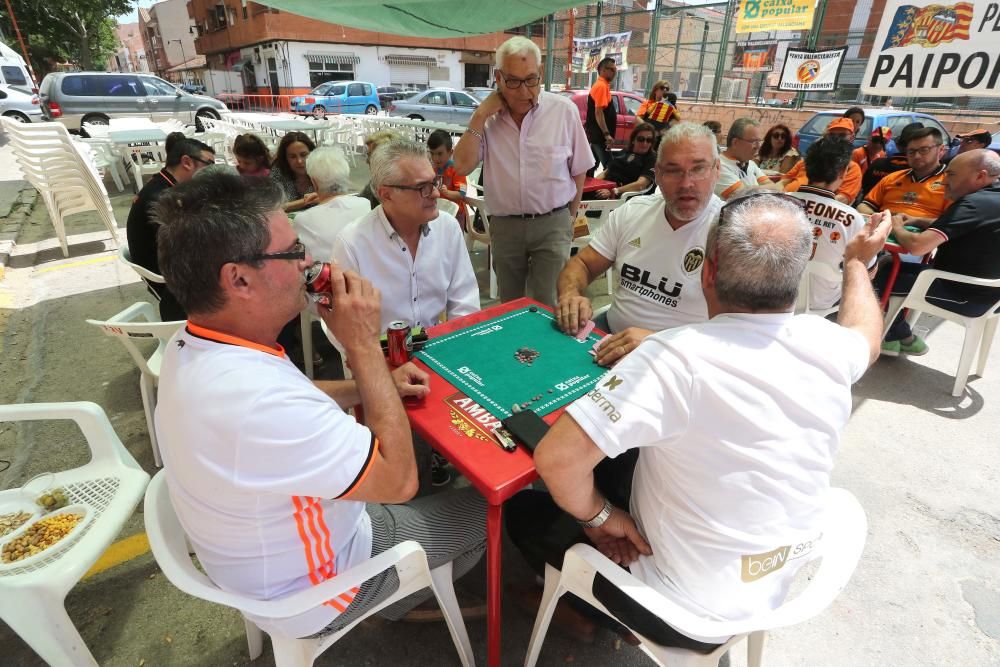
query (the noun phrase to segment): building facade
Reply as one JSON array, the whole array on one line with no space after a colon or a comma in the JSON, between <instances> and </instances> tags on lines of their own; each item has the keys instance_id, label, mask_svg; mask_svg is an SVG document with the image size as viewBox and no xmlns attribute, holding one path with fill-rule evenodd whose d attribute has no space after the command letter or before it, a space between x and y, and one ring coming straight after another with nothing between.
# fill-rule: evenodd
<instances>
[{"instance_id":1,"label":"building facade","mask_svg":"<svg viewBox=\"0 0 1000 667\"><path fill-rule=\"evenodd\" d=\"M189 17L186 0L163 0L146 9L139 8L139 28L145 51L148 70L163 78L180 81L180 76L175 72L168 71L196 57L195 33L194 24Z\"/></svg>"},{"instance_id":2,"label":"building facade","mask_svg":"<svg viewBox=\"0 0 1000 667\"><path fill-rule=\"evenodd\" d=\"M134 72L149 71L146 59L145 49L138 22L117 25L116 32L119 42L119 47L115 54L108 60L107 71Z\"/></svg>"}]
</instances>

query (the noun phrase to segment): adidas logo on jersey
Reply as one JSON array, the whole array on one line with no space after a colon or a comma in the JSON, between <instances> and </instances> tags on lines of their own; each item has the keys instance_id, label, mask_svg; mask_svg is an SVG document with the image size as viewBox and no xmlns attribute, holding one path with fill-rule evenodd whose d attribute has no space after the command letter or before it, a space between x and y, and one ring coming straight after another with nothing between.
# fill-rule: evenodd
<instances>
[{"instance_id":1,"label":"adidas logo on jersey","mask_svg":"<svg viewBox=\"0 0 1000 667\"><path fill-rule=\"evenodd\" d=\"M628 242L627 241L627 245L638 249L641 248L641 237L636 237L636 238Z\"/></svg>"}]
</instances>

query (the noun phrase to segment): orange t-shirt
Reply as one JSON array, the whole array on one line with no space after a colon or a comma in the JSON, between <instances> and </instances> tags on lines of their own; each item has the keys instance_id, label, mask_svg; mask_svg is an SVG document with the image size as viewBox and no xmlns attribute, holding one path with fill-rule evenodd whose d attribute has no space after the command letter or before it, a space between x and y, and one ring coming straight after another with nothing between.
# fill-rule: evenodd
<instances>
[{"instance_id":1,"label":"orange t-shirt","mask_svg":"<svg viewBox=\"0 0 1000 667\"><path fill-rule=\"evenodd\" d=\"M866 172L870 162L886 156L885 150L880 151L869 161L866 145L854 149L851 160L859 166L863 174Z\"/></svg>"},{"instance_id":2,"label":"orange t-shirt","mask_svg":"<svg viewBox=\"0 0 1000 667\"><path fill-rule=\"evenodd\" d=\"M596 81L591 88L589 94L594 101L595 109L603 109L610 105L612 100L611 91L609 82L602 77L598 77Z\"/></svg>"},{"instance_id":3,"label":"orange t-shirt","mask_svg":"<svg viewBox=\"0 0 1000 667\"><path fill-rule=\"evenodd\" d=\"M664 101L651 103L646 111L647 120L658 123L665 124L673 119L680 120L680 116L674 106L668 102Z\"/></svg>"},{"instance_id":4,"label":"orange t-shirt","mask_svg":"<svg viewBox=\"0 0 1000 667\"><path fill-rule=\"evenodd\" d=\"M910 169L888 174L865 196L863 202L877 211L888 210L894 214L903 213L916 217L938 218L952 202L945 197L945 165L940 165L939 169L921 180L915 180Z\"/></svg>"},{"instance_id":5,"label":"orange t-shirt","mask_svg":"<svg viewBox=\"0 0 1000 667\"><path fill-rule=\"evenodd\" d=\"M854 202L861 190L862 172L859 166L853 161L849 163L846 175L836 193L847 198L849 204ZM792 183L785 187L785 192L796 192L801 186L809 184L805 168L805 160L800 160L790 171L782 176L783 179L792 179Z\"/></svg>"}]
</instances>

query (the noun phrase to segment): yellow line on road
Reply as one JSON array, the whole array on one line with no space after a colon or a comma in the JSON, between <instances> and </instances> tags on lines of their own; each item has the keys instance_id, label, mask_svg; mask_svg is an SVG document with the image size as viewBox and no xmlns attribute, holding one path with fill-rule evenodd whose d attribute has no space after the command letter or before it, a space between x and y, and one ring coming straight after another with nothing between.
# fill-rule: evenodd
<instances>
[{"instance_id":1,"label":"yellow line on road","mask_svg":"<svg viewBox=\"0 0 1000 667\"><path fill-rule=\"evenodd\" d=\"M111 545L84 576L85 579L149 552L150 548L148 538L144 532L121 540Z\"/></svg>"},{"instance_id":2,"label":"yellow line on road","mask_svg":"<svg viewBox=\"0 0 1000 667\"><path fill-rule=\"evenodd\" d=\"M117 260L116 254L103 257L99 257L62 264L45 267L37 270L37 273L42 273L64 269L73 268L107 262Z\"/></svg>"}]
</instances>

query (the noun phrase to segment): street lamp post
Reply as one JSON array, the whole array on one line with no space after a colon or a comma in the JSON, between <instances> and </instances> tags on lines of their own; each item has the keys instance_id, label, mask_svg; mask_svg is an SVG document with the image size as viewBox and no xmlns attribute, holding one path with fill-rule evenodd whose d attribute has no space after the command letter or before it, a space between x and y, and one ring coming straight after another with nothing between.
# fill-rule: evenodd
<instances>
[{"instance_id":1,"label":"street lamp post","mask_svg":"<svg viewBox=\"0 0 1000 667\"><path fill-rule=\"evenodd\" d=\"M182 67L186 64L187 60L183 46L183 41L180 39L172 39L167 41L168 43L179 42L182 54ZM181 71L181 78L183 84L185 81L184 68Z\"/></svg>"}]
</instances>

